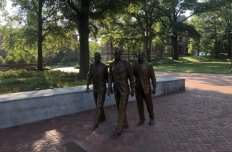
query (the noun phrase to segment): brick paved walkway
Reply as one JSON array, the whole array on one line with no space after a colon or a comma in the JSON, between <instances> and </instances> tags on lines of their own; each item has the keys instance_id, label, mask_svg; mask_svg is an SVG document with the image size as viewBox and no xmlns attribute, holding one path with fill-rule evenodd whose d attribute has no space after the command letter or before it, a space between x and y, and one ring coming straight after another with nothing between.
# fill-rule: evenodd
<instances>
[{"instance_id":1,"label":"brick paved walkway","mask_svg":"<svg viewBox=\"0 0 232 152\"><path fill-rule=\"evenodd\" d=\"M89 152L100 152L104 151L109 152L119 151L126 152L178 152L209 151L213 152L220 151L232 152L232 77L225 77L229 75L197 74L172 73L155 72L157 77L177 77L186 79L186 92L173 94L165 96L161 96L153 98L156 125L152 126L147 125L148 117L146 112L146 122L142 127L135 126L138 120L138 116L135 102L129 102L127 111L128 115L129 129L123 132L120 138L114 140L109 137L116 127L117 117L117 111L115 106L110 106L105 108L105 112L107 117L107 121L103 122L96 131L92 132L88 130L93 121L93 116L96 114L94 110L87 111L75 114L55 118L0 130L0 152L9 152L13 151L18 152L51 151L56 151L53 147L73 141Z\"/></svg>"}]
</instances>

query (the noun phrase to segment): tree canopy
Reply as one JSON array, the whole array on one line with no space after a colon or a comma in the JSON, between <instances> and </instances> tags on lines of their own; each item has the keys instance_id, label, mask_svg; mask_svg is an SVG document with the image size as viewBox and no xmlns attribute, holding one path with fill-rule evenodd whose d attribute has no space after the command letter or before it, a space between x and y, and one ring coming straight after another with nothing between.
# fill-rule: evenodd
<instances>
[{"instance_id":1,"label":"tree canopy","mask_svg":"<svg viewBox=\"0 0 232 152\"><path fill-rule=\"evenodd\" d=\"M226 49L225 45L229 45L230 41L228 33L232 30L231 19L231 0L206 0L202 1L192 0L164 0L160 1L154 0L117 0L113 1L105 0L11 0L14 6L19 7L19 14L8 18L8 22L16 22L21 26L13 27L9 23L7 28L3 28L3 34L5 34L4 43L5 48L9 51L20 50L22 57L32 52L36 52L35 59L38 63L38 70L43 70L43 57L49 52L57 52L60 50L64 50L69 46L69 42L73 41L73 44L77 45L72 39L72 35L78 35L78 47L80 54L80 68L79 79L85 79L88 70L91 55L90 50L89 39L102 39L110 42L112 48L116 46L123 47L127 52L138 49L145 49L147 56L147 60L150 61L150 56L151 48L155 46L160 49L165 48L165 43L167 38L172 38L171 42L173 50L172 58L177 61L179 56L178 48L179 34L184 33L187 37L191 37L191 41L195 41L194 45L200 45L191 48L198 48L198 52L201 45L209 49L213 49L212 53L217 57L218 51L220 48ZM203 23L201 27L188 21L196 15L198 23ZM4 5L5 0L0 0L0 7ZM188 15L185 12L190 11Z\"/></svg>"}]
</instances>

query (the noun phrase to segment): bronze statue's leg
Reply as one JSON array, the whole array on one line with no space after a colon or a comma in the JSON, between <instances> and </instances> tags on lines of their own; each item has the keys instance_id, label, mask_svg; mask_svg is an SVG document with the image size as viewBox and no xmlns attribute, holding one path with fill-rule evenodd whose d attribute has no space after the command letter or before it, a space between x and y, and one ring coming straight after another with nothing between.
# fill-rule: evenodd
<instances>
[{"instance_id":1,"label":"bronze statue's leg","mask_svg":"<svg viewBox=\"0 0 232 152\"><path fill-rule=\"evenodd\" d=\"M115 139L116 137L117 139L118 135L119 137L124 128L124 123L128 121L124 119L128 118L126 116L126 111L128 100L128 95L124 95L126 96L121 96L120 99L119 108L118 123L116 130L111 136L111 138ZM118 92L115 96L116 96L120 93Z\"/></svg>"},{"instance_id":2,"label":"bronze statue's leg","mask_svg":"<svg viewBox=\"0 0 232 152\"><path fill-rule=\"evenodd\" d=\"M115 99L117 107L118 112L119 111L120 99L120 95L119 90L115 95Z\"/></svg>"},{"instance_id":3,"label":"bronze statue's leg","mask_svg":"<svg viewBox=\"0 0 232 152\"><path fill-rule=\"evenodd\" d=\"M140 126L144 123L145 120L144 111L143 96L143 92L136 92L137 107L138 109L139 119L139 123L138 121L137 125Z\"/></svg>"},{"instance_id":4,"label":"bronze statue's leg","mask_svg":"<svg viewBox=\"0 0 232 152\"><path fill-rule=\"evenodd\" d=\"M98 94L99 93L93 93L95 104L97 108L97 106Z\"/></svg>"},{"instance_id":5,"label":"bronze statue's leg","mask_svg":"<svg viewBox=\"0 0 232 152\"><path fill-rule=\"evenodd\" d=\"M127 119L126 112L127 105L128 101L128 95L123 95L125 96L121 96L120 100L119 111L118 122L117 131L122 132L123 130L124 124L127 123L127 120L124 119Z\"/></svg>"},{"instance_id":6,"label":"bronze statue's leg","mask_svg":"<svg viewBox=\"0 0 232 152\"><path fill-rule=\"evenodd\" d=\"M119 113L119 106L121 102L120 99L120 95L119 91L118 91L115 96L116 103L118 111ZM129 128L127 120L127 116L125 114L124 122L123 129L128 129Z\"/></svg>"},{"instance_id":7,"label":"bronze statue's leg","mask_svg":"<svg viewBox=\"0 0 232 152\"><path fill-rule=\"evenodd\" d=\"M97 99L98 101L98 93L93 93L95 103L96 107L96 114L95 119L93 125L88 129L92 131L96 129L97 127L98 129L98 124L97 120L98 114L97 101L98 103Z\"/></svg>"},{"instance_id":8,"label":"bronze statue's leg","mask_svg":"<svg viewBox=\"0 0 232 152\"><path fill-rule=\"evenodd\" d=\"M104 110L104 105L106 93L101 93L99 96L99 100L98 103L99 101L98 105L101 105L101 117L99 121L99 123L103 122L107 119L106 118Z\"/></svg>"},{"instance_id":9,"label":"bronze statue's leg","mask_svg":"<svg viewBox=\"0 0 232 152\"><path fill-rule=\"evenodd\" d=\"M149 125L154 125L154 118L153 105L151 95L151 93L146 94L144 95L144 99L146 103L147 109L149 114L150 120Z\"/></svg>"},{"instance_id":10,"label":"bronze statue's leg","mask_svg":"<svg viewBox=\"0 0 232 152\"><path fill-rule=\"evenodd\" d=\"M96 113L95 122L94 122L92 127L90 127L91 132L92 131L96 129L97 128L98 128L99 123L105 121L106 117L105 116L103 107L105 98L105 93L101 93L97 94L99 93L94 93L94 97L97 109L96 107Z\"/></svg>"},{"instance_id":11,"label":"bronze statue's leg","mask_svg":"<svg viewBox=\"0 0 232 152\"><path fill-rule=\"evenodd\" d=\"M127 115L125 115L123 127L123 129L128 129L129 127L127 120Z\"/></svg>"}]
</instances>

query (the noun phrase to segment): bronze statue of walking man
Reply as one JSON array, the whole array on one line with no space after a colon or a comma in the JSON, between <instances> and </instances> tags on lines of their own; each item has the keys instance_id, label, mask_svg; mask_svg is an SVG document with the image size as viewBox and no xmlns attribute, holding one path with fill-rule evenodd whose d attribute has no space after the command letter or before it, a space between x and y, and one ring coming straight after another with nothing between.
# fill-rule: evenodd
<instances>
[{"instance_id":1,"label":"bronze statue of walking man","mask_svg":"<svg viewBox=\"0 0 232 152\"><path fill-rule=\"evenodd\" d=\"M106 117L103 109L106 93L106 84L108 80L108 70L106 65L101 62L101 57L100 53L96 52L94 56L95 63L91 64L87 76L86 90L88 93L90 89L89 86L92 79L93 81L93 93L96 106L96 117L92 127L88 128L92 131L98 128L99 123L100 123L106 120Z\"/></svg>"},{"instance_id":2,"label":"bronze statue of walking man","mask_svg":"<svg viewBox=\"0 0 232 152\"><path fill-rule=\"evenodd\" d=\"M115 139L119 137L124 129L128 129L128 125L126 111L129 95L129 93L132 97L134 94L134 77L132 72L132 68L129 62L121 59L122 51L118 48L117 47L114 51L115 60L110 64L109 68L108 87L108 95L114 91L115 98L118 111L118 123L115 131L111 136L111 138ZM128 78L130 81L130 89L129 87ZM113 84L113 90L112 87L112 82Z\"/></svg>"},{"instance_id":3,"label":"bronze statue of walking man","mask_svg":"<svg viewBox=\"0 0 232 152\"><path fill-rule=\"evenodd\" d=\"M156 92L156 79L152 64L148 63L149 62L144 61L145 54L143 51L139 51L138 54L138 61L133 63L132 67L133 69L133 73L135 77L135 92L137 103L138 112L139 116L139 121L136 125L140 126L144 123L145 119L144 112L144 107L143 100L145 101L149 115L150 118L149 125L154 125L154 115L153 108L152 97L151 92L154 96ZM151 90L150 79L153 87L153 90Z\"/></svg>"}]
</instances>

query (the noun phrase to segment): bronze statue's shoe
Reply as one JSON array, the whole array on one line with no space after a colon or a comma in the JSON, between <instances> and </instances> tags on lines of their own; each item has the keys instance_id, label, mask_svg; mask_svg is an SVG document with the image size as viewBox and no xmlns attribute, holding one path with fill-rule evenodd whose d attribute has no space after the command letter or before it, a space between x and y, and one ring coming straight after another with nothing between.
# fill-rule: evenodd
<instances>
[{"instance_id":1,"label":"bronze statue's shoe","mask_svg":"<svg viewBox=\"0 0 232 152\"><path fill-rule=\"evenodd\" d=\"M98 122L100 123L106 121L106 117L105 117Z\"/></svg>"},{"instance_id":2,"label":"bronze statue's shoe","mask_svg":"<svg viewBox=\"0 0 232 152\"><path fill-rule=\"evenodd\" d=\"M88 129L91 131L94 131L97 127L98 129L98 123L97 125L94 125Z\"/></svg>"},{"instance_id":3,"label":"bronze statue's shoe","mask_svg":"<svg viewBox=\"0 0 232 152\"><path fill-rule=\"evenodd\" d=\"M154 126L154 120L150 120L148 124L152 126L153 124Z\"/></svg>"},{"instance_id":4,"label":"bronze statue's shoe","mask_svg":"<svg viewBox=\"0 0 232 152\"><path fill-rule=\"evenodd\" d=\"M116 131L110 136L113 140L114 139L118 138L121 134L122 133Z\"/></svg>"},{"instance_id":5,"label":"bronze statue's shoe","mask_svg":"<svg viewBox=\"0 0 232 152\"><path fill-rule=\"evenodd\" d=\"M145 122L140 120L137 124L137 126L140 126Z\"/></svg>"},{"instance_id":6,"label":"bronze statue's shoe","mask_svg":"<svg viewBox=\"0 0 232 152\"><path fill-rule=\"evenodd\" d=\"M128 124L126 125L125 126L124 124L123 129L128 129L129 128Z\"/></svg>"}]
</instances>

